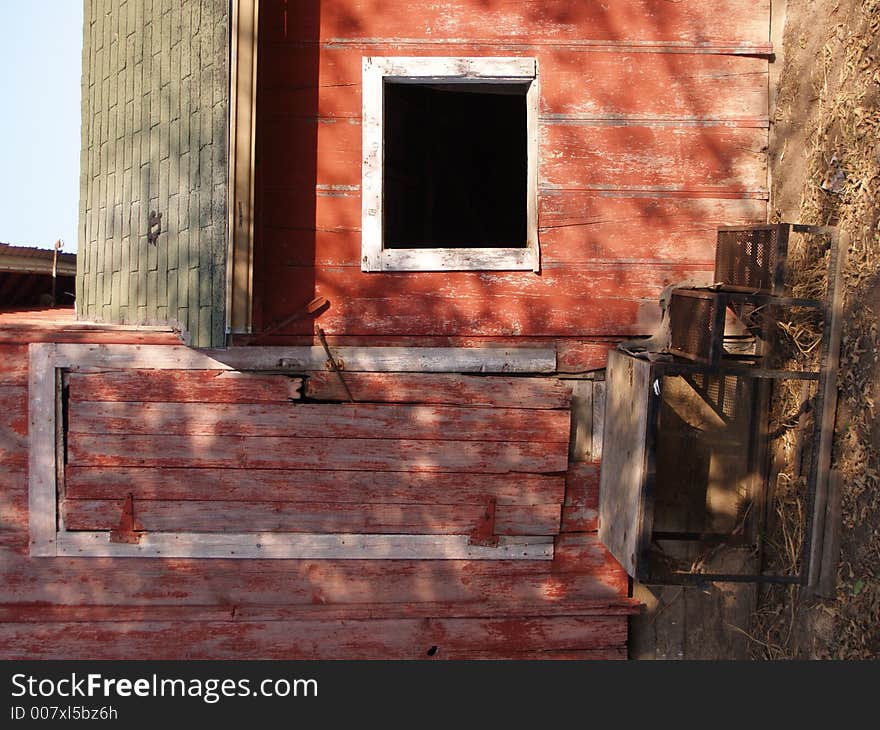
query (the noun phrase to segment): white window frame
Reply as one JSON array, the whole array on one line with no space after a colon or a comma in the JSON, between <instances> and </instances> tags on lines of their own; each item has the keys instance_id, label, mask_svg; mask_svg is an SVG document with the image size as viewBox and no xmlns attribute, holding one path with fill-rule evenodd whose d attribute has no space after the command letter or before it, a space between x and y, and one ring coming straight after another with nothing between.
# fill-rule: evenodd
<instances>
[{"instance_id":1,"label":"white window frame","mask_svg":"<svg viewBox=\"0 0 880 730\"><path fill-rule=\"evenodd\" d=\"M521 270L540 271L538 228L538 111L540 92L537 60L533 58L511 57L364 57L362 61L363 87L362 227L362 250L361 269L366 272L387 271ZM383 249L384 89L386 80L398 83L529 83L526 95L527 133L527 246L514 248L463 248Z\"/></svg>"}]
</instances>

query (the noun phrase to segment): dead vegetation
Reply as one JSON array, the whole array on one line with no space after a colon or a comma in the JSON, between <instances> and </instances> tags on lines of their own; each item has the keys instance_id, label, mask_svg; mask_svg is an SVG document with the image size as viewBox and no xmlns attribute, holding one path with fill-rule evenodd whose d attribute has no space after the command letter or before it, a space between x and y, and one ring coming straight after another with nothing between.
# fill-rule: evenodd
<instances>
[{"instance_id":1,"label":"dead vegetation","mask_svg":"<svg viewBox=\"0 0 880 730\"><path fill-rule=\"evenodd\" d=\"M880 652L880 426L876 409L880 391L880 363L878 359L878 317L880 313L880 81L880 0L852 0L833 3L790 0L785 36L785 63L780 80L775 122L775 150L771 150L774 177L772 199L774 219L818 225L836 225L850 234L851 246L845 272L845 319L839 377L839 401L833 465L842 475L843 536L836 597L820 601L793 587L772 587L764 592L749 632L756 658L876 658ZM775 483L775 523L767 537L768 558L778 568L792 570L799 566L804 508L804 478L797 466L797 431L805 426L801 411L804 393L798 383L779 389L773 406L774 422L783 435L777 440L778 474ZM827 252L806 237L793 237L790 253L790 274L794 297L814 297L824 292ZM788 359L802 364L815 357L819 335L815 321L794 317L784 328L789 337Z\"/></svg>"}]
</instances>

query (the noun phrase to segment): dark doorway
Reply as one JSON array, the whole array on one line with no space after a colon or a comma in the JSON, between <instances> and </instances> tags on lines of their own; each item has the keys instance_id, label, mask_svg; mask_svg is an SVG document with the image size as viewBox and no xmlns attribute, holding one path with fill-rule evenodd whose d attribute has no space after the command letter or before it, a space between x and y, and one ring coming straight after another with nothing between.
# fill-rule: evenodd
<instances>
[{"instance_id":1,"label":"dark doorway","mask_svg":"<svg viewBox=\"0 0 880 730\"><path fill-rule=\"evenodd\" d=\"M527 123L526 102L527 84L458 83L454 84L386 82L384 92L384 248L416 248L527 247Z\"/></svg>"}]
</instances>

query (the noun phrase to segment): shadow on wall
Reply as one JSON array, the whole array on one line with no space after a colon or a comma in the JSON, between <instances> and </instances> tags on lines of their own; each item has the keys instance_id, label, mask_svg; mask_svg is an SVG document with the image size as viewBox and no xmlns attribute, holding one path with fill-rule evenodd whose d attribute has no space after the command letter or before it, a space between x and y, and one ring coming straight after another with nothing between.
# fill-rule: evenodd
<instances>
[{"instance_id":1,"label":"shadow on wall","mask_svg":"<svg viewBox=\"0 0 880 730\"><path fill-rule=\"evenodd\" d=\"M656 298L664 286L682 281L706 282L713 258L714 230L718 224L756 222L765 220L766 59L729 52L730 47L758 46L768 18L732 0L710 10L703 4L626 0L606 6L561 1L512 5L498 0L461 1L453 8L425 2L394 4L378 0L275 0L261 4L255 277L256 331L284 320L316 296L327 296L332 306L318 321L330 336L347 338L345 344L424 338L422 344L458 344L469 338L613 338L647 333L656 317ZM522 55L539 57L542 86L540 173L541 272L364 273L360 271L361 59L365 55ZM305 319L283 329L277 342L310 342L312 321Z\"/></svg>"}]
</instances>

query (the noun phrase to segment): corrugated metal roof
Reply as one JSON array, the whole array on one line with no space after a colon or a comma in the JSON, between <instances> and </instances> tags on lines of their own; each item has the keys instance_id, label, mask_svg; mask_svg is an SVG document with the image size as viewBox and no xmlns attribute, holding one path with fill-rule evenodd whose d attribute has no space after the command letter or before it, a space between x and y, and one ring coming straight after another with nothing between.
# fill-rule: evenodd
<instances>
[{"instance_id":1,"label":"corrugated metal roof","mask_svg":"<svg viewBox=\"0 0 880 730\"><path fill-rule=\"evenodd\" d=\"M0 271L10 271L34 273L50 273L54 254L53 250L27 246L19 246L0 242ZM77 257L75 253L58 252L58 274L71 276L75 274Z\"/></svg>"}]
</instances>

